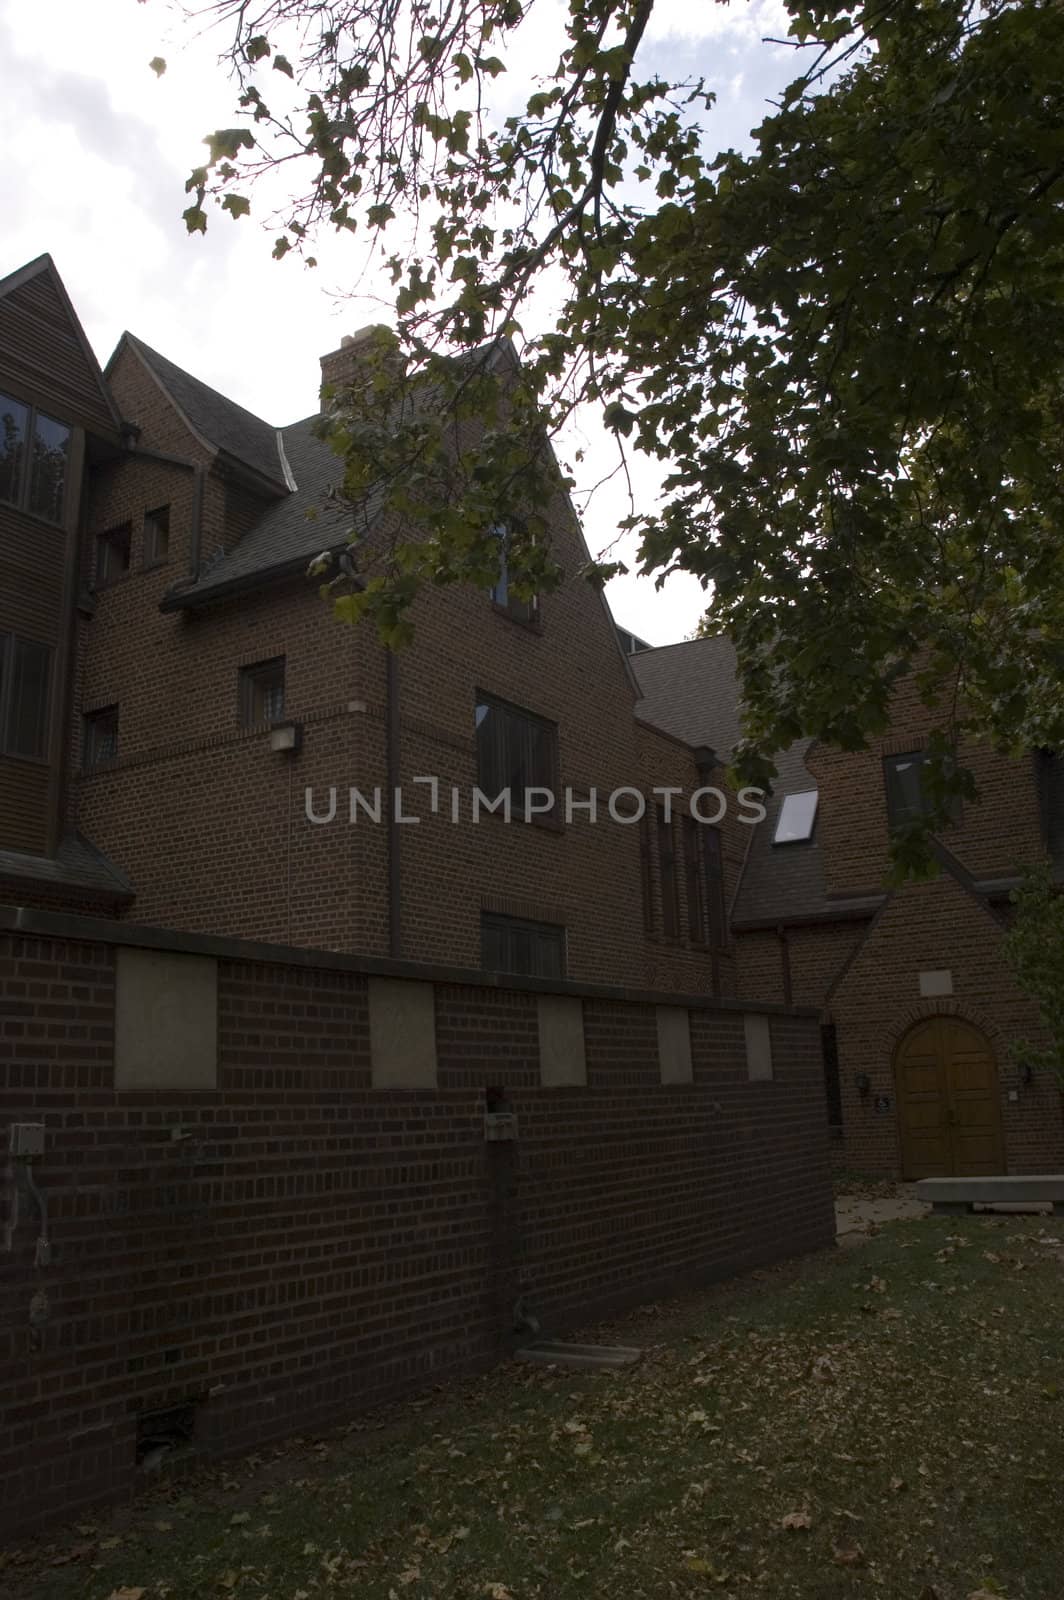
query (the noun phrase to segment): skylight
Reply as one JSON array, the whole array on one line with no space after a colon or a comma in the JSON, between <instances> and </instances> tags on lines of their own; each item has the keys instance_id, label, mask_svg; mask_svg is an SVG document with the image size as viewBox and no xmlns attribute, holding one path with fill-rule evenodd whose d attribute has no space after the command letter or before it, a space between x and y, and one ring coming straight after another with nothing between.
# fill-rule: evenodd
<instances>
[{"instance_id":1,"label":"skylight","mask_svg":"<svg viewBox=\"0 0 1064 1600\"><path fill-rule=\"evenodd\" d=\"M774 844L782 844L807 841L811 837L818 804L818 790L812 790L788 795L784 797L778 816L773 840Z\"/></svg>"}]
</instances>

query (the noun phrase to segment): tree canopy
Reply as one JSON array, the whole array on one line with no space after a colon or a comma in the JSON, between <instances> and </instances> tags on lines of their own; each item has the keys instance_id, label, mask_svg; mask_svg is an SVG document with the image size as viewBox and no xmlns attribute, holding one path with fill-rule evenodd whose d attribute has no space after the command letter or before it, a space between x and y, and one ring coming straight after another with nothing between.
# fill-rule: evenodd
<instances>
[{"instance_id":1,"label":"tree canopy","mask_svg":"<svg viewBox=\"0 0 1064 1600\"><path fill-rule=\"evenodd\" d=\"M948 752L972 736L1015 750L1064 742L1064 9L1054 0L787 0L796 76L757 130L752 154L715 151L712 100L701 78L667 83L645 66L645 36L656 0L569 0L555 76L532 84L522 77L522 37L539 0L216 0L240 94L238 124L215 133L189 183L188 229L206 229L214 201L237 218L249 209L254 176L283 167L293 200L272 252L311 252L322 228L373 236L391 256L396 331L375 341L366 371L373 407L336 395L328 430L345 463L343 493L357 507L371 483L422 534L393 547L344 605L400 641L422 582L483 581L498 563L497 527L508 526L510 574L530 590L552 581L542 504L552 469L545 445L577 404L595 404L620 445L667 463L662 499L631 510L644 573L692 572L709 586L708 626L730 633L737 647L748 735L737 764L748 782L768 776L773 752L808 734L854 749L884 729L897 676L915 671L939 729L938 821L972 780ZM522 379L492 357L493 340L519 341ZM551 327L540 326L533 297L546 285L560 308ZM416 402L425 379L444 406Z\"/></svg>"}]
</instances>

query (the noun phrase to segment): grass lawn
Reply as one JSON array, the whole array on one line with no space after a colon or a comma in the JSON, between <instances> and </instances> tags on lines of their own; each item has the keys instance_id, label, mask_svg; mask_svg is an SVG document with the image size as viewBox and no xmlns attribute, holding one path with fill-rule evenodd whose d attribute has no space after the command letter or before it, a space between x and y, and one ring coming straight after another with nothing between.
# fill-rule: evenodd
<instances>
[{"instance_id":1,"label":"grass lawn","mask_svg":"<svg viewBox=\"0 0 1064 1600\"><path fill-rule=\"evenodd\" d=\"M892 1224L867 1244L644 1311L597 1333L645 1347L643 1364L623 1372L582 1375L514 1366L342 1431L157 1486L126 1509L0 1557L0 1595L49 1600L199 1600L316 1600L348 1595L364 1600L499 1600L765 1596L767 1600L879 1596L886 1600L966 1600L974 1594L1059 1600L1064 1593L1064 1224L1043 1218L979 1216Z\"/></svg>"}]
</instances>

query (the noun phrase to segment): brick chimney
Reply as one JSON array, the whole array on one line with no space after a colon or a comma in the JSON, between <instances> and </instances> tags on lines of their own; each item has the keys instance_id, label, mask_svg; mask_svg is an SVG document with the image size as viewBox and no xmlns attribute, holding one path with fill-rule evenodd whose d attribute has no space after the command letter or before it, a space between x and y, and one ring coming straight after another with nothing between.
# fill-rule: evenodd
<instances>
[{"instance_id":1,"label":"brick chimney","mask_svg":"<svg viewBox=\"0 0 1064 1600\"><path fill-rule=\"evenodd\" d=\"M391 332L384 324L370 324L342 338L339 348L322 356L320 360L322 386L338 388L356 383L359 364L376 335Z\"/></svg>"}]
</instances>

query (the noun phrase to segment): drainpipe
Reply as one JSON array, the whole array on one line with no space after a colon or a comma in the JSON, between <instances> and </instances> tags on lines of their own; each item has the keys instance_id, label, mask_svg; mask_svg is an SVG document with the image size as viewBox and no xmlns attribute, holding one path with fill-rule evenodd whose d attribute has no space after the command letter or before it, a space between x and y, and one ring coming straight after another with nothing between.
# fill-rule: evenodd
<instances>
[{"instance_id":1,"label":"drainpipe","mask_svg":"<svg viewBox=\"0 0 1064 1600\"><path fill-rule=\"evenodd\" d=\"M788 1007L793 1005L791 968L789 944L787 932L783 924L778 924L776 931L780 949L781 969L783 992L783 1004Z\"/></svg>"},{"instance_id":2,"label":"drainpipe","mask_svg":"<svg viewBox=\"0 0 1064 1600\"><path fill-rule=\"evenodd\" d=\"M389 912L389 956L398 961L402 956L400 832L398 823L396 797L400 779L400 687L398 661L394 650L385 646L386 681L386 761L387 885Z\"/></svg>"},{"instance_id":3,"label":"drainpipe","mask_svg":"<svg viewBox=\"0 0 1064 1600\"><path fill-rule=\"evenodd\" d=\"M189 559L189 573L194 582L200 576L203 515L205 497L206 469L198 465L194 470L193 493L190 524Z\"/></svg>"}]
</instances>

